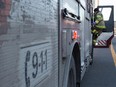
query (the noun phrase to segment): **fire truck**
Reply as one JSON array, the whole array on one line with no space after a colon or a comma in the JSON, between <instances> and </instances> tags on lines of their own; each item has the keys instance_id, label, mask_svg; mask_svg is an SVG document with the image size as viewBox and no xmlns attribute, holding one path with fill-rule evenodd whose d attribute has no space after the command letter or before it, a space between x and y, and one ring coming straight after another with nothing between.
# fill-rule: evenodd
<instances>
[{"instance_id":1,"label":"fire truck","mask_svg":"<svg viewBox=\"0 0 116 87\"><path fill-rule=\"evenodd\" d=\"M88 67L92 60L91 56L92 50L92 46L91 23L91 18L93 10L92 4L92 0L0 0L0 87L74 87L78 87Z\"/></svg>"}]
</instances>

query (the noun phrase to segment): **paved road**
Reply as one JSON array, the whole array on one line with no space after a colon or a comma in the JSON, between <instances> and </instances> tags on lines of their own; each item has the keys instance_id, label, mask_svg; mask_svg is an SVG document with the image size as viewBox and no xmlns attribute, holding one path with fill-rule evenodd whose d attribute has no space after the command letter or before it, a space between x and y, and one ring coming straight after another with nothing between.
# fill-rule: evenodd
<instances>
[{"instance_id":1,"label":"paved road","mask_svg":"<svg viewBox=\"0 0 116 87\"><path fill-rule=\"evenodd\" d=\"M112 41L112 45L111 43L110 48L112 55L112 57L113 59L116 67L116 37L114 37Z\"/></svg>"},{"instance_id":2,"label":"paved road","mask_svg":"<svg viewBox=\"0 0 116 87\"><path fill-rule=\"evenodd\" d=\"M116 87L116 68L114 64L112 56L109 48L95 48L94 51L94 61L93 65L89 67L81 83L81 87Z\"/></svg>"},{"instance_id":3,"label":"paved road","mask_svg":"<svg viewBox=\"0 0 116 87\"><path fill-rule=\"evenodd\" d=\"M116 53L116 35L112 40L112 43L115 51Z\"/></svg>"}]
</instances>

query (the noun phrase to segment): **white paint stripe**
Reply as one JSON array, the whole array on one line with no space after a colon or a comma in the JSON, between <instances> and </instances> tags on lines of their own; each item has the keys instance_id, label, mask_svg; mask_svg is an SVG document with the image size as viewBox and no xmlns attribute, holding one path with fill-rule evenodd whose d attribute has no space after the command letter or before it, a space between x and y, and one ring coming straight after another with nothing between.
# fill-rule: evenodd
<instances>
[{"instance_id":1,"label":"white paint stripe","mask_svg":"<svg viewBox=\"0 0 116 87\"><path fill-rule=\"evenodd\" d=\"M105 40L101 40L104 45L106 45L106 41Z\"/></svg>"},{"instance_id":2,"label":"white paint stripe","mask_svg":"<svg viewBox=\"0 0 116 87\"><path fill-rule=\"evenodd\" d=\"M98 40L98 45L101 46L106 46L107 44L107 40Z\"/></svg>"},{"instance_id":3,"label":"white paint stripe","mask_svg":"<svg viewBox=\"0 0 116 87\"><path fill-rule=\"evenodd\" d=\"M102 39L100 42L102 45L103 47L104 45L104 43Z\"/></svg>"}]
</instances>

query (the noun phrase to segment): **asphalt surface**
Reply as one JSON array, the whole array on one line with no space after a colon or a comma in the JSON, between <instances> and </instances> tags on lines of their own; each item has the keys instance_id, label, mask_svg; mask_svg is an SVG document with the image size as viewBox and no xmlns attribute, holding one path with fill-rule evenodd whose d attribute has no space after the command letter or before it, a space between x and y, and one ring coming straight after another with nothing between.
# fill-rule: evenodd
<instances>
[{"instance_id":1,"label":"asphalt surface","mask_svg":"<svg viewBox=\"0 0 116 87\"><path fill-rule=\"evenodd\" d=\"M112 43L115 51L116 53L116 35L112 40Z\"/></svg>"},{"instance_id":2,"label":"asphalt surface","mask_svg":"<svg viewBox=\"0 0 116 87\"><path fill-rule=\"evenodd\" d=\"M83 79L81 83L81 87L116 87L116 68L114 64L112 56L109 48L95 48L94 51L94 60L93 65L89 66L88 69L85 74ZM116 40L113 42L116 43ZM115 48L116 50L116 45Z\"/></svg>"}]
</instances>

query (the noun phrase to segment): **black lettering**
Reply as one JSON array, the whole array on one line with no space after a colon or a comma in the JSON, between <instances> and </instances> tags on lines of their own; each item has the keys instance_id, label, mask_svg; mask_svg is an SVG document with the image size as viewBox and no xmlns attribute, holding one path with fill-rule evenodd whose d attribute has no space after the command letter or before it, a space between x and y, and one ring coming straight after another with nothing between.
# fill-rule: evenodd
<instances>
[{"instance_id":1,"label":"black lettering","mask_svg":"<svg viewBox=\"0 0 116 87\"><path fill-rule=\"evenodd\" d=\"M32 59L32 64L34 69L36 69L35 73L33 72L32 74L33 78L36 78L38 71L38 57L36 52L34 52Z\"/></svg>"},{"instance_id":2,"label":"black lettering","mask_svg":"<svg viewBox=\"0 0 116 87\"><path fill-rule=\"evenodd\" d=\"M27 51L25 62L25 77L26 87L30 87L30 77L28 77L28 71L27 73L28 66L27 68L28 63L30 60L30 51Z\"/></svg>"},{"instance_id":3,"label":"black lettering","mask_svg":"<svg viewBox=\"0 0 116 87\"><path fill-rule=\"evenodd\" d=\"M42 50L40 55L41 61L41 74L43 71L43 52Z\"/></svg>"},{"instance_id":4,"label":"black lettering","mask_svg":"<svg viewBox=\"0 0 116 87\"><path fill-rule=\"evenodd\" d=\"M29 75L28 77L29 73L28 71L30 70L28 69L29 67L30 62L32 62L32 66L34 71L30 72L32 73L32 78L35 79L36 78L38 73L38 69L40 68L42 74L44 70L47 70L47 66L48 68L47 63L48 59L47 61L48 54L47 49L45 50L40 52L40 56L38 57L38 53L36 52L33 53L33 54L29 51L27 51L25 61L25 79L26 87L30 87L31 83L30 80L31 82L30 78L31 79ZM38 61L38 58L40 58L41 61ZM32 60L32 61L29 60L33 59ZM32 58L31 56L32 54Z\"/></svg>"},{"instance_id":5,"label":"black lettering","mask_svg":"<svg viewBox=\"0 0 116 87\"><path fill-rule=\"evenodd\" d=\"M47 70L47 49L45 52L45 56L46 68Z\"/></svg>"}]
</instances>

